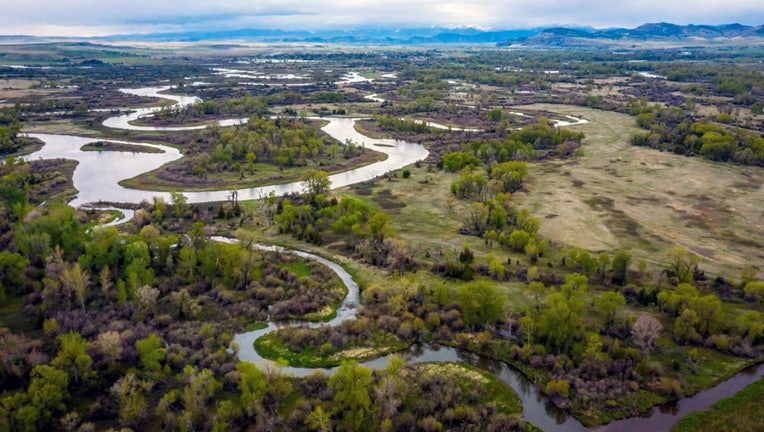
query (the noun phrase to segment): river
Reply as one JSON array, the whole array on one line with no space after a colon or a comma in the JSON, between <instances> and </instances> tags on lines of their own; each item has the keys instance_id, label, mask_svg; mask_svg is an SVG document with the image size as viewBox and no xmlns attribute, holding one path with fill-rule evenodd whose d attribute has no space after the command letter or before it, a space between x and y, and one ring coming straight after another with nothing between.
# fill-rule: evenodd
<instances>
[{"instance_id":1,"label":"river","mask_svg":"<svg viewBox=\"0 0 764 432\"><path fill-rule=\"evenodd\" d=\"M587 428L571 415L555 406L523 375L503 362L487 359L463 350L446 347L435 348L423 345L414 345L403 353L412 362L462 361L492 372L519 395L523 404L523 419L547 431L657 431L668 430L683 416L692 412L708 409L715 401L732 395L764 375L764 364L751 367L714 387L674 403L656 407L644 415L617 421L594 428ZM29 160L44 158L67 158L79 161L73 177L74 185L79 191L78 196L69 203L73 206L83 206L101 201L135 203L157 196L169 199L169 193L128 189L118 185L120 181L159 167L182 156L179 150L166 146L133 142L128 143L161 149L164 153L100 152L85 152L79 149L86 144L103 139L53 134L28 134L45 142L42 149L23 158ZM388 156L386 160L330 176L332 188L337 188L368 180L426 158L429 152L421 145L393 139L373 139L359 133L354 127L356 119L331 117L323 119L330 122L321 129L341 142L350 141L372 147ZM348 289L348 294L338 309L337 316L328 323L312 323L296 322L278 323L269 321L266 328L235 335L239 359L265 366L268 362L254 350L254 340L280 327L304 325L314 328L323 325L338 325L345 320L354 319L358 315L359 289L351 275L339 265L325 258L302 251L259 245L258 249L294 254L326 265L340 278ZM148 115L162 108L153 107L137 109L128 114L112 117L103 122L106 127L144 131L171 131L200 129L206 126L174 127L137 126L130 123L142 116ZM259 199L273 192L278 195L303 191L302 182L292 183L239 190L239 199ZM200 98L160 94L171 87L152 87L140 89L121 89L125 93L169 99L181 106L199 102ZM182 191L190 203L195 203L226 200L230 190L206 192ZM378 369L385 366L389 356L384 356L363 364L368 367ZM312 373L317 369L288 367L283 371L299 376ZM559 122L558 126L581 124L587 121L570 116L570 122ZM245 119L221 120L220 125L241 124ZM330 375L334 369L320 369ZM214 237L219 241L232 241L221 237Z\"/></svg>"},{"instance_id":2,"label":"river","mask_svg":"<svg viewBox=\"0 0 764 432\"><path fill-rule=\"evenodd\" d=\"M79 162L74 175L74 186L80 192L70 205L78 206L100 202L136 203L158 197L170 200L170 193L125 188L119 185L120 181L157 168L182 156L179 150L171 147L135 142L128 143L164 149L164 153L137 153L108 151L96 152L78 150L83 145L103 139L66 135L33 133L28 135L45 143L42 149L24 157L25 161L43 158L62 158L73 159ZM387 159L357 168L333 174L329 177L332 189L370 180L426 158L429 153L422 145L394 139L373 139L358 132L355 127L356 118L325 117L321 119L329 122L321 129L342 144L348 141L373 149L386 155ZM108 127L140 131L171 131L200 129L206 126L174 127L135 126L131 122L162 108L158 107L136 109L133 113L107 118L103 124ZM304 192L303 182L297 182L242 189L238 190L238 199L243 200L260 199L272 193L279 195ZM181 106L199 102L200 98L162 94L170 87L151 87L142 89L120 89L125 93L171 99ZM227 200L231 190L197 192L180 190L188 198L188 203L201 203ZM247 119L231 119L218 122L223 126L243 123Z\"/></svg>"}]
</instances>

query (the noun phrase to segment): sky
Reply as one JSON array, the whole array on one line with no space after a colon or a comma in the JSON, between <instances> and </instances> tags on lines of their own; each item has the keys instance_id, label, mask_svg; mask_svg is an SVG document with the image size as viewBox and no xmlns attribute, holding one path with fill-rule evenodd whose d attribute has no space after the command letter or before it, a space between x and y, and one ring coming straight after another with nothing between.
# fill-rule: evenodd
<instances>
[{"instance_id":1,"label":"sky","mask_svg":"<svg viewBox=\"0 0 764 432\"><path fill-rule=\"evenodd\" d=\"M678 24L713 24L738 23L750 25L764 24L764 0L565 0L376 0L150 0L4 0L0 17L0 35L20 34L42 36L100 36L118 34L253 28L294 30L327 29L351 29L366 26L378 28L442 26L446 27L471 26L487 29L513 29L557 26L634 27L647 22L670 22Z\"/></svg>"}]
</instances>

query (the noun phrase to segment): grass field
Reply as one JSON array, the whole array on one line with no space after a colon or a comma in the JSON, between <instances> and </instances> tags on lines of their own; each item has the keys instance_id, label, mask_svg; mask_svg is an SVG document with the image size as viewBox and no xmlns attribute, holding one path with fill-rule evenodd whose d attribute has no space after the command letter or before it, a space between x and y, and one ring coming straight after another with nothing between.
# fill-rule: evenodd
<instances>
[{"instance_id":1,"label":"grass field","mask_svg":"<svg viewBox=\"0 0 764 432\"><path fill-rule=\"evenodd\" d=\"M741 269L752 265L761 267L764 249L764 172L761 168L714 162L632 146L628 143L629 135L636 130L633 117L616 113L563 105L532 105L519 108L548 110L583 117L591 122L573 127L586 134L585 155L577 159L561 161L548 161L532 164L524 192L516 196L518 204L530 210L542 221L540 233L552 240L594 251L612 251L622 248L630 250L637 261L641 259L658 264L664 259L662 252L676 244L702 256L701 268L712 273L736 277Z\"/></svg>"}]
</instances>

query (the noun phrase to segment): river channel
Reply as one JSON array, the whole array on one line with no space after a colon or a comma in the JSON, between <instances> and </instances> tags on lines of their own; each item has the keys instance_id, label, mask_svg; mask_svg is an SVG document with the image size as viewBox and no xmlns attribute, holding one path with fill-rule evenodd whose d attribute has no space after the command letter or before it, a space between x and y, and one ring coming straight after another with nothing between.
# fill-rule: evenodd
<instances>
[{"instance_id":1,"label":"river channel","mask_svg":"<svg viewBox=\"0 0 764 432\"><path fill-rule=\"evenodd\" d=\"M571 415L555 406L524 376L503 362L487 359L467 351L446 347L436 348L424 345L415 345L402 353L412 363L422 362L461 361L490 371L514 390L523 402L523 419L547 431L667 431L685 414L709 408L715 401L732 395L764 375L764 364L751 367L714 387L674 403L656 407L644 415L617 421L594 428L587 428ZM178 149L166 146L134 142L128 143L161 149L163 153L89 152L80 150L81 146L103 139L53 134L28 134L46 143L42 149L25 157L27 161L43 158L65 158L79 161L72 180L79 192L69 205L80 206L101 202L136 203L158 197L169 199L169 193L130 189L119 186L120 181L157 168L183 156ZM329 123L321 129L341 143L349 141L369 147L386 154L385 160L330 176L332 189L366 181L426 158L429 152L421 145L393 139L373 139L359 133L354 127L357 119L325 117ZM348 289L348 294L338 309L337 316L328 323L285 322L281 323L269 321L267 328L238 334L234 337L240 359L264 366L268 364L253 348L256 339L280 327L304 325L315 328L321 325L337 325L346 320L355 319L358 312L359 290L351 275L339 265L325 258L310 253L271 246L258 246L259 249L293 254L319 262L334 271ZM155 127L134 125L133 122L162 108L137 108L126 114L109 118L102 123L107 127L142 131L173 131L202 129L206 126ZM278 195L304 191L301 181L285 184L237 190L241 200L262 198L272 192ZM200 98L163 94L171 87L151 87L139 89L122 89L124 93L168 99L181 106L200 102ZM190 203L196 203L227 200L230 190L205 192L182 191ZM283 371L301 377L318 369L286 367ZM390 356L384 356L363 364L374 369L383 368ZM222 127L243 123L247 119L230 119L218 122ZM571 122L560 122L559 126L582 124L585 120L570 117ZM319 369L329 375L334 369ZM212 238L219 241L232 241L225 238Z\"/></svg>"}]
</instances>

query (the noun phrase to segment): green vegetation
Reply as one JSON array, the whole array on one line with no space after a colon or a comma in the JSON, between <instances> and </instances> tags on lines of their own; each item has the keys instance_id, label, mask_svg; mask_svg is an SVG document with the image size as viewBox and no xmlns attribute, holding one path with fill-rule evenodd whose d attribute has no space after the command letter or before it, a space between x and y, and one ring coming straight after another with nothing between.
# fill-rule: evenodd
<instances>
[{"instance_id":1,"label":"green vegetation","mask_svg":"<svg viewBox=\"0 0 764 432\"><path fill-rule=\"evenodd\" d=\"M307 330L291 328L267 334L255 341L255 347L259 354L268 359L285 361L289 366L298 367L329 367L336 366L346 360L353 360L361 362L379 357L383 355L403 350L409 346L410 342L400 340L396 336L378 331L373 331L352 337L350 341L341 343L339 347L327 342L331 333L323 332L319 330Z\"/></svg>"},{"instance_id":2,"label":"green vegetation","mask_svg":"<svg viewBox=\"0 0 764 432\"><path fill-rule=\"evenodd\" d=\"M84 145L80 150L85 151L116 151L121 152L144 153L163 153L164 151L155 147L138 145L132 144L103 141L93 143Z\"/></svg>"},{"instance_id":3,"label":"green vegetation","mask_svg":"<svg viewBox=\"0 0 764 432\"><path fill-rule=\"evenodd\" d=\"M731 161L743 164L764 166L764 138L754 133L740 129L732 129L708 122L694 122L692 115L686 113L680 108L664 108L647 106L638 109L637 124L651 132L633 135L631 139L632 144L667 150L686 155L698 155L714 161ZM729 119L721 123L729 123Z\"/></svg>"},{"instance_id":4,"label":"green vegetation","mask_svg":"<svg viewBox=\"0 0 764 432\"><path fill-rule=\"evenodd\" d=\"M192 55L129 49L110 52L92 45L40 44L39 62L88 64L90 68L2 69L0 149L11 154L35 144L22 136L26 130L95 136L97 150L145 150L108 141L167 143L182 150L184 158L124 184L173 191L168 202L158 198L134 204L135 219L115 227L95 227L106 219L98 211L68 208L75 162L6 160L0 172L0 429L13 431L129 428L136 430L526 430L519 398L487 371L459 363L408 364L393 354L386 368L373 372L357 362L427 344L451 346L506 363L520 371L553 403L591 426L634 415L713 386L764 357L764 286L760 280L762 172L760 48L692 49L692 62L674 62L684 55L675 50L592 51L396 50L321 53L310 49L251 55L256 66L238 62L236 67L272 77L254 86L215 74L207 63L228 64L234 59L224 47L200 49ZM350 268L362 295L355 319L311 330L297 326L280 329L254 341L260 355L291 366L338 367L334 375L295 378L279 365L263 368L237 359L232 335L267 327L269 321L329 321L348 291L328 267L293 255L256 251L255 243L280 244L318 254ZM378 160L378 154L353 144L334 142L307 116L310 112L370 118L356 125L364 134L420 142L430 153L427 159L340 190L332 190L328 174ZM187 132L111 131L99 126L111 108L157 103L117 91L155 84L169 78L179 91L205 100L181 109L167 108L141 122L157 126L204 124L230 117L249 117L249 124ZM710 413L687 418L687 426L755 428L759 424L760 382ZM287 181L302 181L304 195L267 196L254 201L192 204L177 190L234 188ZM348 70L376 77L375 82L337 86L331 83ZM568 120L569 115L589 122L556 128L549 119ZM235 245L208 240L216 234L236 237ZM4 45L10 59L34 56ZM363 97L373 90L386 100L372 105ZM639 76L645 70L667 75L674 81ZM279 80L284 75L300 76L294 87ZM425 126L427 122L455 126L449 129ZM381 78L395 71L395 83Z\"/></svg>"},{"instance_id":5,"label":"green vegetation","mask_svg":"<svg viewBox=\"0 0 764 432\"><path fill-rule=\"evenodd\" d=\"M703 411L690 414L683 418L679 422L671 431L677 432L692 431L738 431L742 430L753 431L761 430L764 420L764 379L760 379L742 390L732 397L720 400L713 404L713 410Z\"/></svg>"}]
</instances>

